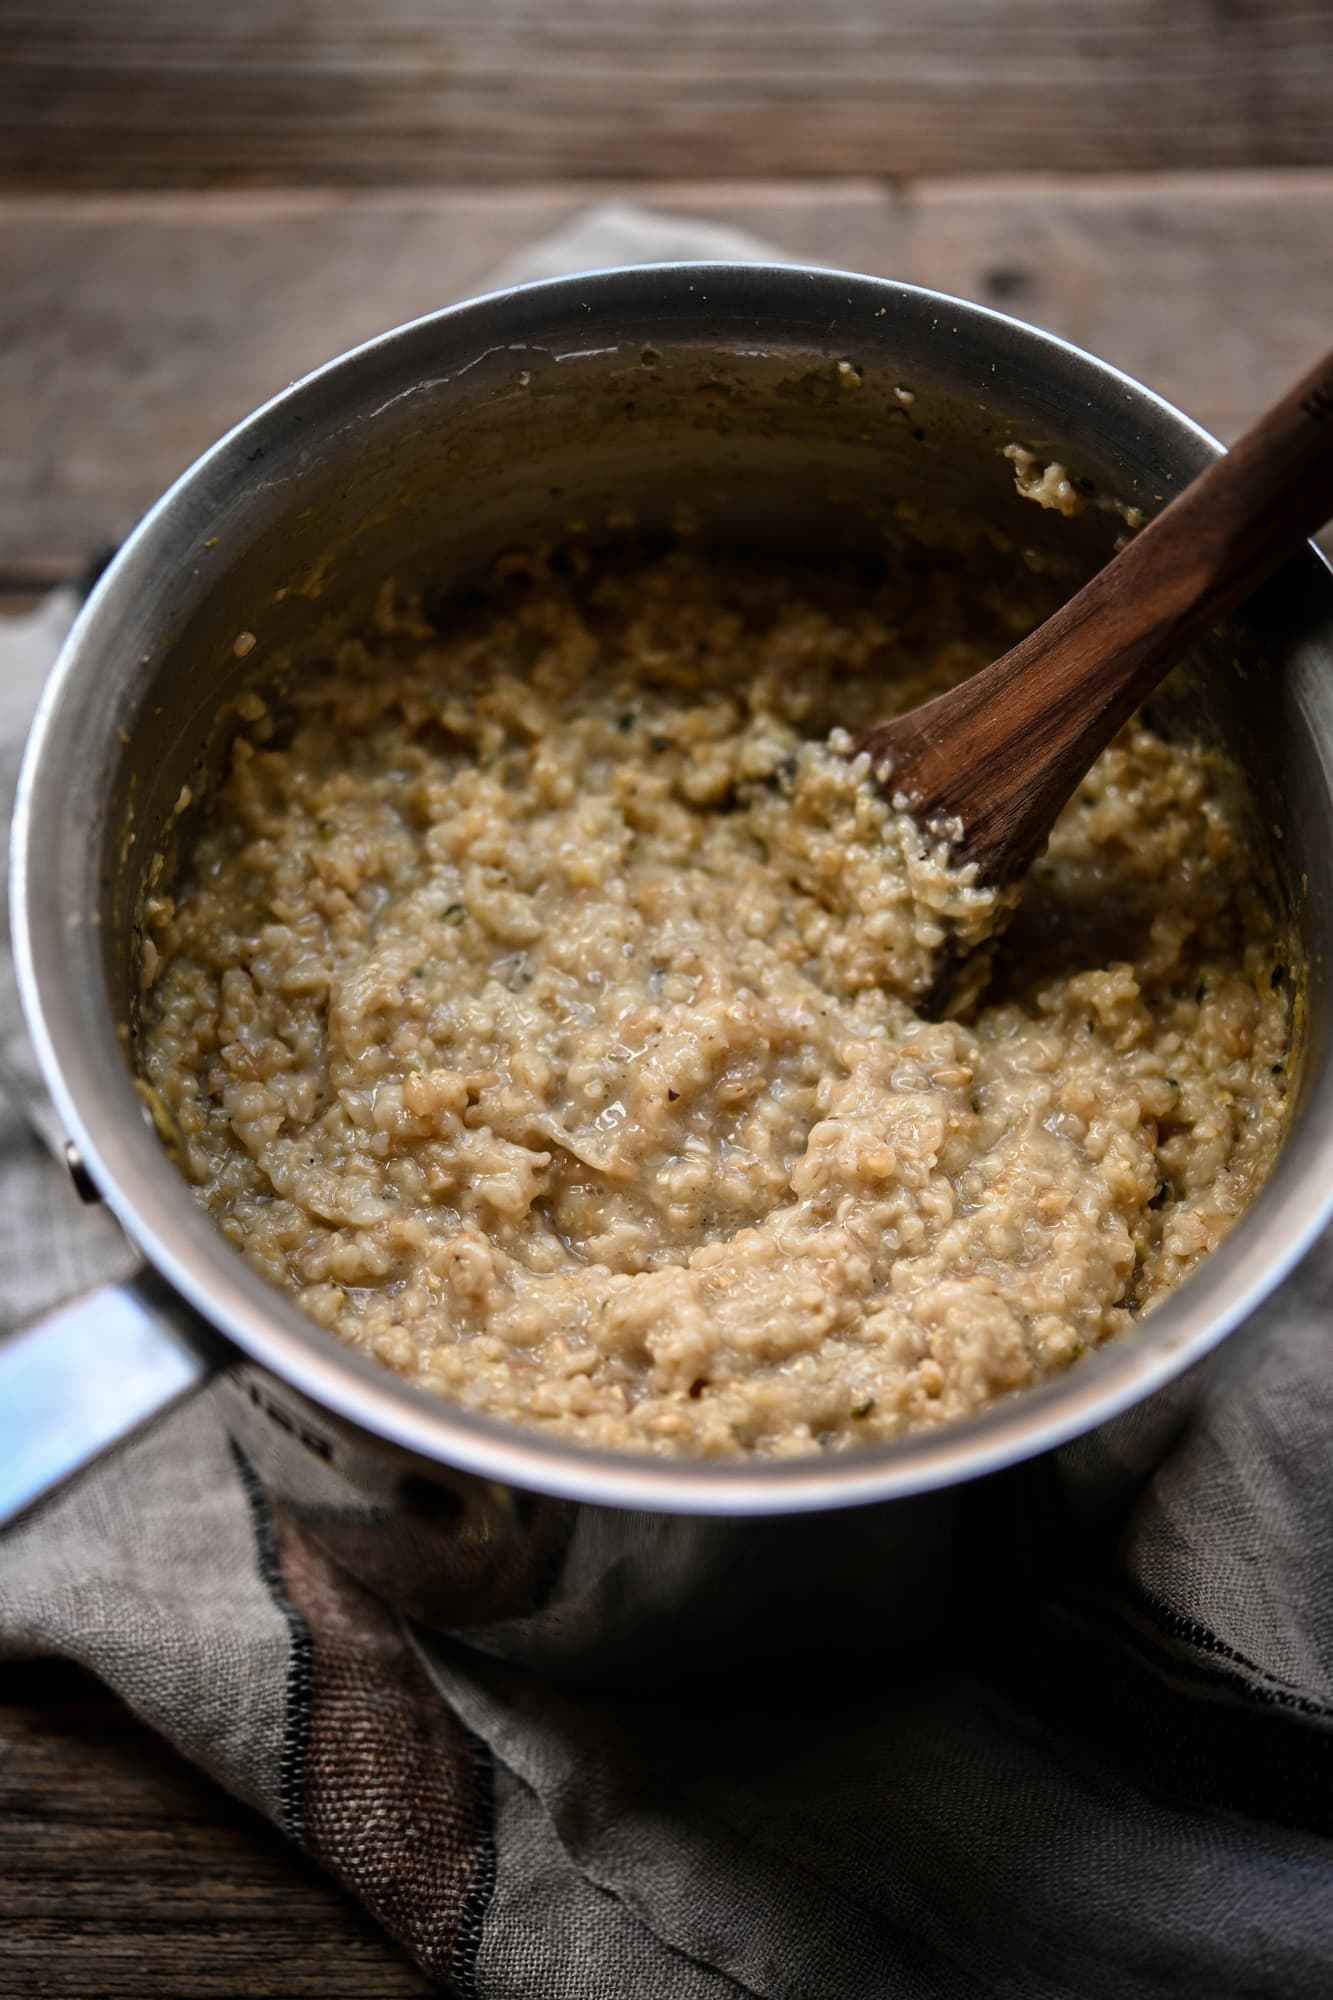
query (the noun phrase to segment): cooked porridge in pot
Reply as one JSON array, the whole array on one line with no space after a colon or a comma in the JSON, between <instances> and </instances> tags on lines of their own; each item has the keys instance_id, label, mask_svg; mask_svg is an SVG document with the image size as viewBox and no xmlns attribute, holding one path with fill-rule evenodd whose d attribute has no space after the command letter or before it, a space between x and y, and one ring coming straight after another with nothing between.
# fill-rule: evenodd
<instances>
[{"instance_id":1,"label":"cooked porridge in pot","mask_svg":"<svg viewBox=\"0 0 1333 2000\"><path fill-rule=\"evenodd\" d=\"M903 551L873 576L808 572L677 549L597 558L574 548L502 561L489 588L429 607L386 584L368 628L294 674L270 665L239 703L228 767L173 884L145 905L139 1062L146 1094L200 1200L255 1267L347 1343L458 1404L591 1443L682 1454L797 1453L886 1438L957 1418L1055 1373L1128 1327L1216 1244L1262 1182L1282 1137L1291 1010L1271 901L1231 813L1221 760L1135 719L1101 758L1062 817L972 1019L930 1023L913 1006L945 924L984 928L989 902L877 798L842 734L913 705L994 657L1049 608L1050 581Z\"/></svg>"}]
</instances>

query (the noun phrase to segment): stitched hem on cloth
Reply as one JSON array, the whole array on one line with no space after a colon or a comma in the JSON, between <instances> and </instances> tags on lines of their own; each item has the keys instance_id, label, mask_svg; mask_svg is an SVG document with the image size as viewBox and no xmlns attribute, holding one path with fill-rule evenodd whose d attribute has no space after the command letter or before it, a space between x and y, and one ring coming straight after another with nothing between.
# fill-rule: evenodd
<instances>
[{"instance_id":1,"label":"stitched hem on cloth","mask_svg":"<svg viewBox=\"0 0 1333 2000\"><path fill-rule=\"evenodd\" d=\"M1163 1639L1195 1648L1211 1657L1206 1661L1193 1662L1196 1671L1208 1672L1233 1690L1240 1701L1259 1700L1324 1720L1333 1721L1333 1707L1300 1690L1248 1658L1202 1624L1175 1611L1138 1584L1126 1583L1124 1587L1130 1613L1137 1609Z\"/></svg>"},{"instance_id":2,"label":"stitched hem on cloth","mask_svg":"<svg viewBox=\"0 0 1333 2000\"><path fill-rule=\"evenodd\" d=\"M476 1972L483 1940L485 1919L495 1892L498 1870L498 1856L495 1832L495 1761L488 1745L469 1728L467 1732L477 1786L479 1824L476 1867L465 1898L450 1961L450 1974L459 2000L481 2000ZM436 1699L444 1699L430 1681Z\"/></svg>"},{"instance_id":3,"label":"stitched hem on cloth","mask_svg":"<svg viewBox=\"0 0 1333 2000\"><path fill-rule=\"evenodd\" d=\"M249 1508L256 1546L259 1574L288 1627L291 1642L285 1689L285 1725L279 1771L278 1795L283 1829L298 1845L305 1845L303 1800L312 1715L313 1643L307 1622L291 1598L282 1574L272 1513L257 1474L239 1445L232 1439L229 1446Z\"/></svg>"},{"instance_id":4,"label":"stitched hem on cloth","mask_svg":"<svg viewBox=\"0 0 1333 2000\"><path fill-rule=\"evenodd\" d=\"M1252 1684L1209 1652L1203 1637L1208 1629L1159 1605L1160 1619L1134 1601L1143 1594L1135 1591L1122 1598L1052 1606L1027 1646L1003 1657L995 1691L1032 1725L1084 1741L1095 1756L1112 1759L1140 1787L1198 1814L1220 1813L1325 1838L1333 1836L1333 1714L1312 1699L1287 1689ZM1041 1648L1043 1707L1039 1715L1032 1708L1034 1648ZM1213 1635L1218 1653L1241 1657ZM1100 1719L1090 1731L1089 1713Z\"/></svg>"}]
</instances>

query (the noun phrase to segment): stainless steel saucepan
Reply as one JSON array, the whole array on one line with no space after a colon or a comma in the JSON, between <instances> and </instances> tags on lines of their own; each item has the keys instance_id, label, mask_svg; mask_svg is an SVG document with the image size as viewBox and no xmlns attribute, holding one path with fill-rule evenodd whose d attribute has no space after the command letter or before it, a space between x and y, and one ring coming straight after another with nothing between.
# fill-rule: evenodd
<instances>
[{"instance_id":1,"label":"stainless steel saucepan","mask_svg":"<svg viewBox=\"0 0 1333 2000\"><path fill-rule=\"evenodd\" d=\"M1327 1060L1333 954L1333 579L1313 550L1298 557L1218 644L1238 663L1199 692L1185 674L1166 698L1182 721L1230 746L1253 787L1255 848L1268 850L1301 965L1298 1110L1273 1178L1218 1252L1140 1328L1047 1385L937 1434L827 1457L747 1463L664 1461L582 1448L449 1407L345 1349L254 1273L196 1204L142 1113L127 1062L138 910L150 861L168 838L183 787L205 787L214 719L252 667L237 636L300 654L387 574L447 581L509 544L574 522L668 527L683 511L707 534L785 550L873 551L904 512L947 535L975 522L1029 560L1068 563L1070 588L1109 553L1124 521L1104 500L1155 510L1219 449L1181 414L1090 356L992 312L892 282L798 268L691 265L606 272L497 294L398 329L321 369L262 408L198 462L147 517L87 603L43 698L23 769L13 845L14 944L27 1019L73 1158L144 1255L139 1277L95 1293L0 1347L0 1512L12 1514L169 1404L216 1376L236 1437L263 1479L344 1564L413 1614L495 1650L563 1671L601 1674L733 1648L893 1634L927 1615L957 1497L972 1483L1135 1411L1146 1437L1163 1388L1192 1370L1272 1292L1333 1210L1333 1069ZM1019 500L1001 447L1011 440L1066 463L1090 501L1073 522Z\"/></svg>"}]
</instances>

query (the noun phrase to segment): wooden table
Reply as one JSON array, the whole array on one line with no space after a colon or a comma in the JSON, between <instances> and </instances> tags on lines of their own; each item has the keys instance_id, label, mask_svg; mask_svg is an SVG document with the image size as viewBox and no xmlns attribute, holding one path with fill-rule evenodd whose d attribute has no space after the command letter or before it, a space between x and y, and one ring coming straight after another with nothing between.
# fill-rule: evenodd
<instances>
[{"instance_id":1,"label":"wooden table","mask_svg":"<svg viewBox=\"0 0 1333 2000\"><path fill-rule=\"evenodd\" d=\"M63 1666L45 1662L0 1669L0 1994L7 2000L38 1995L177 2000L207 1996L319 1996L319 2000L391 2000L435 1991L357 1906L256 1814L234 1802L161 1743L89 1677Z\"/></svg>"},{"instance_id":2,"label":"wooden table","mask_svg":"<svg viewBox=\"0 0 1333 2000\"><path fill-rule=\"evenodd\" d=\"M220 431L284 382L356 340L473 288L504 256L612 194L743 226L806 259L888 273L994 303L1071 337L1153 384L1227 438L1328 344L1333 327L1333 11L1328 0L1269 0L1256 9L1207 0L884 0L659 0L512 0L286 0L48 0L40 7L10 3L0 27L0 606L81 570ZM13 1996L402 1995L430 1989L358 1911L260 1822L174 1758L88 1680L61 1667L0 1668L0 2000Z\"/></svg>"}]
</instances>

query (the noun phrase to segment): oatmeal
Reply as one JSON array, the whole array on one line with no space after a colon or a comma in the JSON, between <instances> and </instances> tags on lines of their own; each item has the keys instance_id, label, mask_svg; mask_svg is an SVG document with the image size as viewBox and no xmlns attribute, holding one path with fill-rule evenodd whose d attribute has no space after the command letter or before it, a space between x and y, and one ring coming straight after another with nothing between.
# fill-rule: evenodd
<instances>
[{"instance_id":1,"label":"oatmeal","mask_svg":"<svg viewBox=\"0 0 1333 2000\"><path fill-rule=\"evenodd\" d=\"M1134 721L1104 754L1059 822L974 1019L932 1024L912 1005L946 925L984 927L988 902L877 797L839 735L913 705L995 656L1050 606L923 557L893 557L882 577L834 578L675 551L595 564L578 551L502 563L491 592L425 610L386 587L371 625L320 664L243 697L228 770L175 889L146 908L140 1062L147 1093L199 1198L251 1263L341 1339L456 1403L591 1443L704 1456L839 1448L963 1417L1121 1333L1216 1244L1263 1180L1281 1137L1290 1013L1272 920L1225 806L1215 758Z\"/></svg>"}]
</instances>

